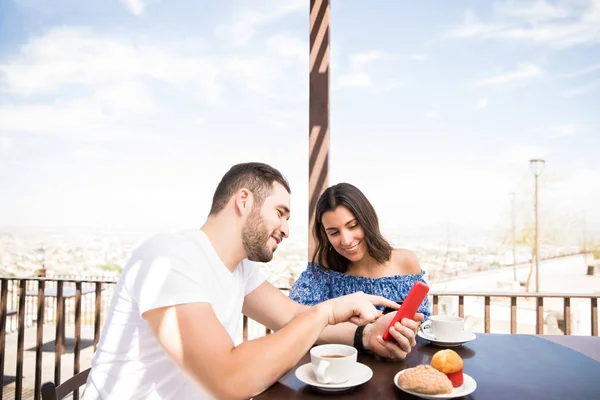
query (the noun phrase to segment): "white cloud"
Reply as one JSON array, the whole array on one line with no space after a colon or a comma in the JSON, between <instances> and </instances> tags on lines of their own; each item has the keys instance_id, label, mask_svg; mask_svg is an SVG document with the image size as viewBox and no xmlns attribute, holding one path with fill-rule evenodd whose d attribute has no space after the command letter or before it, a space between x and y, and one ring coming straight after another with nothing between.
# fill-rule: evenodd
<instances>
[{"instance_id":1,"label":"white cloud","mask_svg":"<svg viewBox=\"0 0 600 400\"><path fill-rule=\"evenodd\" d=\"M424 118L431 120L436 120L440 119L440 115L438 112L432 110L425 112L423 115Z\"/></svg>"},{"instance_id":2,"label":"white cloud","mask_svg":"<svg viewBox=\"0 0 600 400\"><path fill-rule=\"evenodd\" d=\"M564 1L553 4L540 0L532 3L518 4L510 1L497 5L491 22L481 22L471 11L467 11L462 25L449 31L446 36L456 38L505 39L542 44L550 47L563 48L581 45L588 45L600 42L600 0Z\"/></svg>"},{"instance_id":3,"label":"white cloud","mask_svg":"<svg viewBox=\"0 0 600 400\"><path fill-rule=\"evenodd\" d=\"M568 79L587 75L593 73L597 71L600 71L600 64L596 64L598 65L593 65L579 70L568 73L562 74L557 75L556 78L563 79Z\"/></svg>"},{"instance_id":4,"label":"white cloud","mask_svg":"<svg viewBox=\"0 0 600 400\"><path fill-rule=\"evenodd\" d=\"M582 127L578 125L574 124L565 124L561 125L555 125L548 128L549 132L552 137L561 137L572 136L577 133L582 131Z\"/></svg>"},{"instance_id":5,"label":"white cloud","mask_svg":"<svg viewBox=\"0 0 600 400\"><path fill-rule=\"evenodd\" d=\"M122 118L111 116L90 99L80 101L66 102L59 102L51 104L16 106L0 106L0 120L2 120L0 131L13 132L21 132L33 134L56 136L86 141L123 140L130 140L134 137L133 133L120 123L126 123Z\"/></svg>"},{"instance_id":6,"label":"white cloud","mask_svg":"<svg viewBox=\"0 0 600 400\"><path fill-rule=\"evenodd\" d=\"M0 158L8 154L12 147L12 140L10 137L4 136L0 136Z\"/></svg>"},{"instance_id":7,"label":"white cloud","mask_svg":"<svg viewBox=\"0 0 600 400\"><path fill-rule=\"evenodd\" d=\"M272 65L269 61L261 57L248 58L234 57L225 64L225 69L232 72L235 76L241 78L239 84L255 92L271 98L277 98L276 90L268 84L269 80L280 74Z\"/></svg>"},{"instance_id":8,"label":"white cloud","mask_svg":"<svg viewBox=\"0 0 600 400\"><path fill-rule=\"evenodd\" d=\"M166 102L164 92L159 96L156 90L157 83L205 105L230 106L237 97L260 96L274 98L300 92L302 81L290 80L288 76L307 70L308 54L300 61L301 41L287 34L281 34L270 38L267 45L271 52L258 52L251 56L214 55L206 46L206 40L199 38L188 38L172 42L148 42L112 35L104 35L87 28L56 28L43 35L32 38L20 48L20 52L0 63L0 92L6 99L0 107L0 132L22 132L84 140L126 140L137 136L134 131L140 131L140 123L147 129L147 121L160 119L162 113L169 113L158 104ZM192 112L176 118L181 125L195 126L200 116ZM192 43L205 44L194 49L190 47ZM225 92L224 85L231 85Z\"/></svg>"},{"instance_id":9,"label":"white cloud","mask_svg":"<svg viewBox=\"0 0 600 400\"><path fill-rule=\"evenodd\" d=\"M397 59L396 55L376 50L366 52L357 53L350 56L350 65L348 71L340 75L336 82L336 86L341 87L359 87L368 88L376 92L382 92L391 90L403 84L393 79L382 81L377 80L377 82L373 79L372 64L382 61Z\"/></svg>"},{"instance_id":10,"label":"white cloud","mask_svg":"<svg viewBox=\"0 0 600 400\"><path fill-rule=\"evenodd\" d=\"M550 185L543 186L542 199L546 198L546 207L551 207L555 210L559 210L564 215L565 211L581 215L585 214L585 217L590 227L596 226L600 220L600 211L597 205L600 198L600 172L587 169L583 169L570 173L561 173L548 169L548 179L553 179L554 175L558 175ZM547 168L552 168L550 163Z\"/></svg>"},{"instance_id":11,"label":"white cloud","mask_svg":"<svg viewBox=\"0 0 600 400\"><path fill-rule=\"evenodd\" d=\"M289 57L298 61L308 64L309 52L309 46L307 41L287 33L279 33L268 38L266 42L267 48L277 54L284 57Z\"/></svg>"},{"instance_id":12,"label":"white cloud","mask_svg":"<svg viewBox=\"0 0 600 400\"><path fill-rule=\"evenodd\" d=\"M350 68L355 71L364 70L367 66L367 65L377 61L382 61L389 60L397 58L395 55L376 50L366 52L353 54L350 58Z\"/></svg>"},{"instance_id":13,"label":"white cloud","mask_svg":"<svg viewBox=\"0 0 600 400\"><path fill-rule=\"evenodd\" d=\"M233 163L253 159L271 163L288 176L294 191L294 221L306 221L308 191L306 154L308 143L302 134L306 116L296 93L305 93L308 86L308 47L305 37L299 38L285 32L264 36L249 50L228 51L219 38L179 37L173 40L157 39L150 34L128 35L101 32L90 28L65 26L36 34L22 42L16 50L0 56L0 162L4 163L3 154L9 154L12 163L17 149L23 152L22 164L48 172L48 179L34 181L14 190L10 186L1 193L10 203L0 210L2 225L91 225L196 224L204 218L210 199L206 195L206 187L214 188L221 173ZM251 26L255 31L276 18L307 7L305 0L278 4L276 14L268 11ZM19 172L0 168L0 172L18 177ZM46 137L68 139L67 144ZM17 141L18 134L26 138Z\"/></svg>"},{"instance_id":14,"label":"white cloud","mask_svg":"<svg viewBox=\"0 0 600 400\"><path fill-rule=\"evenodd\" d=\"M524 3L516 3L513 1L496 4L494 8L497 13L502 16L515 18L526 19L530 21L539 22L558 20L568 18L574 16L575 14L574 10L567 7L563 4L558 4L554 5L542 0L538 0L534 2Z\"/></svg>"},{"instance_id":15,"label":"white cloud","mask_svg":"<svg viewBox=\"0 0 600 400\"><path fill-rule=\"evenodd\" d=\"M0 64L0 91L6 99L0 107L0 131L17 132L59 136L84 140L105 140L128 139L133 136L128 126L139 116L148 115L156 109L154 96L148 81L160 81L170 86L191 92L209 103L215 103L221 100L221 89L217 82L219 63L214 57L202 54L182 55L174 51L178 46L137 43L133 40L115 36L101 35L87 28L56 28L41 36L34 37L21 47L19 54ZM38 100L40 95L52 94L51 100Z\"/></svg>"},{"instance_id":16,"label":"white cloud","mask_svg":"<svg viewBox=\"0 0 600 400\"><path fill-rule=\"evenodd\" d=\"M140 44L132 39L108 35L101 35L88 28L63 27L53 29L41 36L31 38L21 49L19 56L12 58L0 65L0 91L24 96L47 93L67 85L78 85L99 87L118 81L147 78L154 79L178 86L194 86L210 101L214 102L220 100L221 93L216 81L220 65L217 58L207 54L181 55L171 49L168 44Z\"/></svg>"},{"instance_id":17,"label":"white cloud","mask_svg":"<svg viewBox=\"0 0 600 400\"><path fill-rule=\"evenodd\" d=\"M585 84L565 90L562 94L566 97L573 97L581 95L600 89L600 80L594 80L596 81L589 82Z\"/></svg>"},{"instance_id":18,"label":"white cloud","mask_svg":"<svg viewBox=\"0 0 600 400\"><path fill-rule=\"evenodd\" d=\"M449 31L446 35L447 37L464 38L477 37L484 38L493 37L494 34L500 32L505 28L501 25L482 23L476 15L468 9L465 13L464 18L463 25Z\"/></svg>"},{"instance_id":19,"label":"white cloud","mask_svg":"<svg viewBox=\"0 0 600 400\"><path fill-rule=\"evenodd\" d=\"M254 36L259 28L288 15L298 12L307 10L309 2L301 0L289 0L282 2L265 2L254 5L261 8L250 8L240 5L237 7L232 19L229 23L218 25L215 29L215 35L233 45L242 46L248 43Z\"/></svg>"},{"instance_id":20,"label":"white cloud","mask_svg":"<svg viewBox=\"0 0 600 400\"><path fill-rule=\"evenodd\" d=\"M409 55L409 59L410 59L414 61L424 61L429 59L429 55L420 53L416 53L418 54L413 54Z\"/></svg>"},{"instance_id":21,"label":"white cloud","mask_svg":"<svg viewBox=\"0 0 600 400\"><path fill-rule=\"evenodd\" d=\"M340 86L369 87L375 85L370 74L362 72L352 72L344 74L338 78L338 83Z\"/></svg>"},{"instance_id":22,"label":"white cloud","mask_svg":"<svg viewBox=\"0 0 600 400\"><path fill-rule=\"evenodd\" d=\"M559 123L542 127L531 132L535 135L541 138L548 139L571 137L576 135L578 136L577 141L581 143L584 141L596 136L595 134L598 129L598 125L594 124L586 124L570 122L571 123Z\"/></svg>"},{"instance_id":23,"label":"white cloud","mask_svg":"<svg viewBox=\"0 0 600 400\"><path fill-rule=\"evenodd\" d=\"M144 0L121 0L121 1L127 9L135 15L139 16L140 15L144 12L146 5Z\"/></svg>"},{"instance_id":24,"label":"white cloud","mask_svg":"<svg viewBox=\"0 0 600 400\"><path fill-rule=\"evenodd\" d=\"M536 65L527 63L519 65L516 71L509 72L476 81L473 85L478 86L500 85L522 80L534 78L541 76L543 74L543 70Z\"/></svg>"},{"instance_id":25,"label":"white cloud","mask_svg":"<svg viewBox=\"0 0 600 400\"><path fill-rule=\"evenodd\" d=\"M484 109L488 107L489 103L489 99L487 98L482 98L478 100L475 106L478 109Z\"/></svg>"},{"instance_id":26,"label":"white cloud","mask_svg":"<svg viewBox=\"0 0 600 400\"><path fill-rule=\"evenodd\" d=\"M545 159L549 153L547 148L541 146L527 145L522 145L518 146L512 147L509 151L508 157L510 162L520 165L524 163L528 163L532 159Z\"/></svg>"}]
</instances>

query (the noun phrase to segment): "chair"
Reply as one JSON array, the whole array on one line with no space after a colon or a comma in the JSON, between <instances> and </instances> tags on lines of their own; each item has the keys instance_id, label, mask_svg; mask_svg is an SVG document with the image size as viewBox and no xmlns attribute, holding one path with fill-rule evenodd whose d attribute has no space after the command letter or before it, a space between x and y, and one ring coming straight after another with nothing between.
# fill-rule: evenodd
<instances>
[{"instance_id":1,"label":"chair","mask_svg":"<svg viewBox=\"0 0 600 400\"><path fill-rule=\"evenodd\" d=\"M86 383L88 376L90 372L91 368L85 370L72 377L58 386L57 386L52 382L47 382L42 385L41 390L41 394L42 400L61 400L78 389Z\"/></svg>"}]
</instances>

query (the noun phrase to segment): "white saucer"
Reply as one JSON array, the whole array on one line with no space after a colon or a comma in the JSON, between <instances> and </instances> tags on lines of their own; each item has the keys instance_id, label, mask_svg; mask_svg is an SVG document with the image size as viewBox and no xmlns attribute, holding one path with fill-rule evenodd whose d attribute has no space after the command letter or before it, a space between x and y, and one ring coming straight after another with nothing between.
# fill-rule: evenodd
<instances>
[{"instance_id":1,"label":"white saucer","mask_svg":"<svg viewBox=\"0 0 600 400\"><path fill-rule=\"evenodd\" d=\"M352 377L346 382L335 384L327 384L318 382L316 379L313 368L311 363L304 364L296 369L295 374L298 379L302 382L323 391L334 392L347 390L371 380L373 373L372 369L366 365L356 362L355 371Z\"/></svg>"},{"instance_id":2,"label":"white saucer","mask_svg":"<svg viewBox=\"0 0 600 400\"><path fill-rule=\"evenodd\" d=\"M397 373L394 377L394 384L401 390L409 394L425 399L450 399L458 397L466 396L474 392L477 387L477 384L475 380L467 374L463 373L464 381L462 385L458 387L454 388L452 392L448 394L444 394L432 395L419 393L411 391L401 388L398 382L398 377L407 370L402 370Z\"/></svg>"},{"instance_id":3,"label":"white saucer","mask_svg":"<svg viewBox=\"0 0 600 400\"><path fill-rule=\"evenodd\" d=\"M476 335L472 332L467 331L463 331L461 336L454 340L436 340L431 337L426 336L419 330L417 332L417 336L428 341L432 344L436 346L443 347L458 347L462 345L475 339ZM427 334L432 336L427 328L424 329Z\"/></svg>"}]
</instances>

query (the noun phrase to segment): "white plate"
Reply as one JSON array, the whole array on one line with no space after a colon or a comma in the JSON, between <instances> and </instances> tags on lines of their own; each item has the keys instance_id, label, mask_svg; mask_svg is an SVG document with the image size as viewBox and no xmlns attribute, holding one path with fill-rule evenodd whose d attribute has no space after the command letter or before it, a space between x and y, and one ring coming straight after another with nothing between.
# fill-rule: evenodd
<instances>
[{"instance_id":1,"label":"white plate","mask_svg":"<svg viewBox=\"0 0 600 400\"><path fill-rule=\"evenodd\" d=\"M452 341L446 340L436 340L425 335L419 330L417 332L417 336L428 341L432 344L436 346L443 347L457 347L462 345L475 339L476 335L473 333L468 331L464 331L460 338ZM429 330L425 327L425 333L430 334Z\"/></svg>"},{"instance_id":2,"label":"white plate","mask_svg":"<svg viewBox=\"0 0 600 400\"><path fill-rule=\"evenodd\" d=\"M364 364L356 362L355 371L352 377L346 382L335 384L327 384L318 382L316 379L313 368L311 363L305 364L296 369L295 374L298 379L302 382L323 391L329 391L334 392L347 390L364 383L370 380L374 374L371 368Z\"/></svg>"},{"instance_id":3,"label":"white plate","mask_svg":"<svg viewBox=\"0 0 600 400\"><path fill-rule=\"evenodd\" d=\"M432 395L419 393L411 391L401 388L398 382L398 377L407 370L402 370L397 373L394 377L394 383L396 387L405 392L412 395L425 399L450 399L458 397L466 396L474 392L477 387L477 384L475 380L467 374L463 373L464 381L462 385L458 387L454 388L452 392L448 394L444 394Z\"/></svg>"}]
</instances>

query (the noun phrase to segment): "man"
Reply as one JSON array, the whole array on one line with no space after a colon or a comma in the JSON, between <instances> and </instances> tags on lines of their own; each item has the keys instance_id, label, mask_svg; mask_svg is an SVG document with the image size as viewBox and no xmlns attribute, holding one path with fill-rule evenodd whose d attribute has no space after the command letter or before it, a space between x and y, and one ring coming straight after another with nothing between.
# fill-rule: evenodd
<instances>
[{"instance_id":1,"label":"man","mask_svg":"<svg viewBox=\"0 0 600 400\"><path fill-rule=\"evenodd\" d=\"M364 329L360 344L380 355L403 359L415 343L414 335L418 322L406 320L391 331L396 343L383 342L380 337L391 320L392 313L382 317L375 305L398 308L397 304L385 298L358 293L330 300L313 307L301 306L290 299L265 280L251 261L269 262L281 241L289 236L288 221L290 214L290 191L287 180L275 169L260 162L234 165L223 177L216 190L209 216L200 230L173 235L158 235L141 244L133 253L118 282L84 393L84 399L198 399L209 398L228 399L249 398L262 392L296 364L316 341L353 344L356 326L376 321ZM241 312L277 332L273 334L235 346L234 340Z\"/></svg>"}]
</instances>

